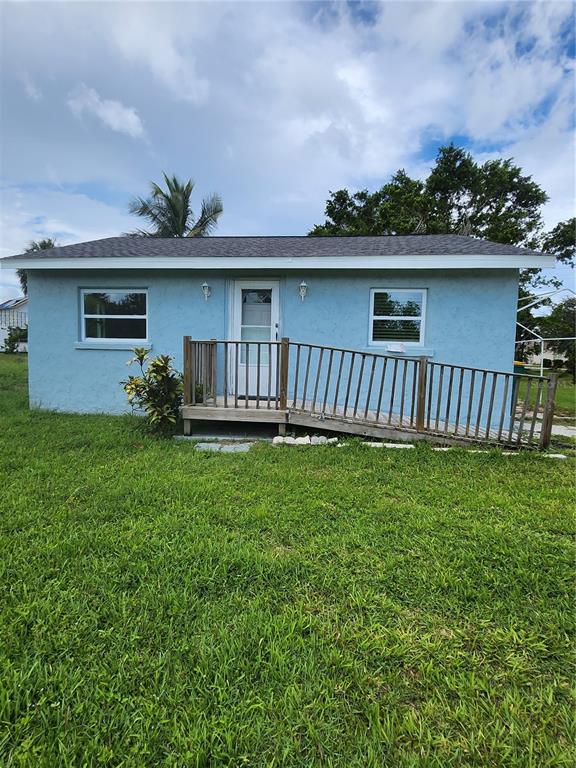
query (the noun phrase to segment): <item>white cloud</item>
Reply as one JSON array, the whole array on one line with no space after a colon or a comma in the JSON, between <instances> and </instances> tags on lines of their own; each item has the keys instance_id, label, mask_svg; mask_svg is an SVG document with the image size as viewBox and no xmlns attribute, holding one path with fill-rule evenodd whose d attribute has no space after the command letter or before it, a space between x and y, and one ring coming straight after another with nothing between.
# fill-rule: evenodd
<instances>
[{"instance_id":1,"label":"white cloud","mask_svg":"<svg viewBox=\"0 0 576 768\"><path fill-rule=\"evenodd\" d=\"M75 116L80 117L86 112L95 116L107 127L117 132L125 134L134 138L143 138L145 134L142 122L135 109L127 106L118 101L109 99L102 99L96 90L83 84L67 99L67 104Z\"/></svg>"},{"instance_id":2,"label":"white cloud","mask_svg":"<svg viewBox=\"0 0 576 768\"><path fill-rule=\"evenodd\" d=\"M21 77L25 92L28 98L33 101L38 101L42 100L43 96L40 90L32 80L28 73L24 72Z\"/></svg>"},{"instance_id":3,"label":"white cloud","mask_svg":"<svg viewBox=\"0 0 576 768\"><path fill-rule=\"evenodd\" d=\"M128 7L126 12L123 8L118 9L120 16L112 31L112 39L124 58L133 63L145 65L159 82L168 88L176 99L199 104L206 100L209 90L208 80L198 75L196 59L188 44L188 51L186 45L194 31L189 24L183 29L167 21L165 8L159 6L155 8L151 5L148 13L134 12L133 8ZM185 42L179 41L178 37L184 34Z\"/></svg>"},{"instance_id":4,"label":"white cloud","mask_svg":"<svg viewBox=\"0 0 576 768\"><path fill-rule=\"evenodd\" d=\"M40 22L36 4L13 4L5 9L4 60L28 72L32 82L41 84L44 100L33 105L23 95L21 81L10 105L11 116L22 113L28 132L21 137L15 116L3 137L8 178L16 185L47 185L46 161L64 190L74 185L98 187L94 193L122 208L130 195L145 192L147 179L160 179L162 170L196 178L198 195L215 190L223 194L225 209L218 232L229 234L302 233L321 220L328 189L377 187L401 166L413 174L425 175L435 147L453 137L467 145L478 158L512 156L551 196L544 215L550 225L572 212L574 190L572 125L574 72L561 41L573 14L572 4L549 2L392 2L366 6L376 14L370 23L359 23L349 4L269 3L118 3L54 4ZM114 131L84 132L57 108L80 80L92 86L72 95L81 114L93 114ZM122 141L118 131L142 137L145 123L148 143ZM68 222L66 209L50 215ZM99 95L112 93L120 100L112 103ZM33 108L38 119L27 120Z\"/></svg>"},{"instance_id":5,"label":"white cloud","mask_svg":"<svg viewBox=\"0 0 576 768\"><path fill-rule=\"evenodd\" d=\"M2 237L0 244L0 257L22 253L31 240L53 237L61 245L118 235L135 228L133 218L114 207L93 199L86 195L45 188L31 190L13 186L0 187L0 230ZM0 301L19 293L17 279L14 270L0 269Z\"/></svg>"}]
</instances>

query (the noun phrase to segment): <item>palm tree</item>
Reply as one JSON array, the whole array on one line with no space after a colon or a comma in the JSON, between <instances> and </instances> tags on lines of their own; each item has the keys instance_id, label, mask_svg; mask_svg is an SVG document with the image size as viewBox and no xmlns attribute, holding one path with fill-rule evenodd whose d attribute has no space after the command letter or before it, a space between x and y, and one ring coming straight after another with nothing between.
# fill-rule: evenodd
<instances>
[{"instance_id":1,"label":"palm tree","mask_svg":"<svg viewBox=\"0 0 576 768\"><path fill-rule=\"evenodd\" d=\"M209 235L217 225L217 221L223 210L222 199L216 193L203 199L200 216L195 220L190 201L195 183L190 179L185 183L180 182L176 176L169 177L163 173L166 186L166 191L154 182L150 183L151 193L148 198L135 197L129 204L129 211L148 220L152 226L152 230L138 230L131 234L137 236L168 237L201 237Z\"/></svg>"},{"instance_id":2,"label":"palm tree","mask_svg":"<svg viewBox=\"0 0 576 768\"><path fill-rule=\"evenodd\" d=\"M31 241L25 251L25 253L31 253L49 249L56 247L56 241L52 238L45 238L38 241ZM26 296L28 292L27 279L27 271L24 269L18 269L17 274L23 294Z\"/></svg>"}]
</instances>

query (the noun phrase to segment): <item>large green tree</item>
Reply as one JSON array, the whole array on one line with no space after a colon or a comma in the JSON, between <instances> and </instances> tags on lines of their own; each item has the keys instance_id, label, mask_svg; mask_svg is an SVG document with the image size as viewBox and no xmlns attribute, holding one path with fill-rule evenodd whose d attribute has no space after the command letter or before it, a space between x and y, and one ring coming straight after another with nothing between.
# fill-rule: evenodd
<instances>
[{"instance_id":1,"label":"large green tree","mask_svg":"<svg viewBox=\"0 0 576 768\"><path fill-rule=\"evenodd\" d=\"M148 230L140 229L130 234L137 236L168 237L188 237L207 236L214 230L223 211L222 200L216 193L202 200L200 215L196 219L192 209L191 200L194 184L193 180L182 182L175 176L170 177L164 174L165 189L153 182L150 183L150 194L147 198L135 197L129 204L129 212L146 219L152 227Z\"/></svg>"},{"instance_id":2,"label":"large green tree","mask_svg":"<svg viewBox=\"0 0 576 768\"><path fill-rule=\"evenodd\" d=\"M544 190L511 159L497 159L478 164L468 151L452 144L440 148L433 167L425 180L412 179L404 170L399 170L380 188L371 193L366 189L351 193L346 188L330 193L325 208L326 220L309 231L310 236L340 235L345 236L402 234L461 234L472 235L501 243L543 250L554 254L559 261L574 266L576 250L575 244L576 222L574 218L560 223L549 232L544 234L541 210L548 198ZM522 271L520 278L520 298L529 299L534 289L543 286L560 287L560 281L543 273L539 268ZM519 320L528 327L534 327L535 321L530 308L521 312ZM530 335L519 329L518 340Z\"/></svg>"},{"instance_id":3,"label":"large green tree","mask_svg":"<svg viewBox=\"0 0 576 768\"><path fill-rule=\"evenodd\" d=\"M315 226L309 234L314 236L329 235L434 234L443 233L469 234L503 243L537 247L542 228L541 207L548 199L544 190L509 159L492 160L479 165L469 152L452 144L441 148L429 175L424 181L411 179L403 169L394 174L390 181L374 192L363 190L351 194L347 189L331 192L326 205L326 219L323 224Z\"/></svg>"},{"instance_id":4,"label":"large green tree","mask_svg":"<svg viewBox=\"0 0 576 768\"><path fill-rule=\"evenodd\" d=\"M37 241L31 241L25 251L27 253L36 252L53 248L57 246L55 239L51 238L45 238ZM17 274L23 294L26 296L28 294L27 273L26 269L18 269Z\"/></svg>"}]
</instances>

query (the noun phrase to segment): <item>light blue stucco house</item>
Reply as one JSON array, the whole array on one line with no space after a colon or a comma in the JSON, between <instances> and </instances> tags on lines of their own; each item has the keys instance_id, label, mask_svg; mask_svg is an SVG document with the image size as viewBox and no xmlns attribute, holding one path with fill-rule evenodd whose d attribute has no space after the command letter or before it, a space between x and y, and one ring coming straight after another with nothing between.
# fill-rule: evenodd
<instances>
[{"instance_id":1,"label":"light blue stucco house","mask_svg":"<svg viewBox=\"0 0 576 768\"><path fill-rule=\"evenodd\" d=\"M128 407L119 383L127 374L125 365L133 346L149 346L153 353L172 354L179 369L183 366L182 338L270 342L286 337L292 341L354 350L361 354L381 353L401 360L425 356L433 362L510 372L513 366L519 269L554 266L554 257L457 234L345 238L273 237L221 237L178 239L116 237L3 259L2 266L26 268L29 275L29 364L30 404L35 407L76 412L124 413ZM250 350L250 362L240 353L236 375L250 389L267 378L274 364L265 350L258 360ZM231 385L227 361L218 376L218 396Z\"/></svg>"}]
</instances>

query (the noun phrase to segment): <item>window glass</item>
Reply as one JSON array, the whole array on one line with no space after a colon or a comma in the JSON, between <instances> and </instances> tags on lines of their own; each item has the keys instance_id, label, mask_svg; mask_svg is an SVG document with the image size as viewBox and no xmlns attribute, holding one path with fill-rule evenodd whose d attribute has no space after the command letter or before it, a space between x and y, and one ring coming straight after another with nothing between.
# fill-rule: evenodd
<instances>
[{"instance_id":1,"label":"window glass","mask_svg":"<svg viewBox=\"0 0 576 768\"><path fill-rule=\"evenodd\" d=\"M254 290L250 289L246 290L242 289L242 325L255 326L267 326L269 329L271 322L271 296L272 292L270 289Z\"/></svg>"},{"instance_id":2,"label":"window glass","mask_svg":"<svg viewBox=\"0 0 576 768\"><path fill-rule=\"evenodd\" d=\"M83 311L84 339L108 339L145 340L147 336L147 293L142 291L109 290L111 291L84 291L82 299Z\"/></svg>"},{"instance_id":3,"label":"window glass","mask_svg":"<svg viewBox=\"0 0 576 768\"><path fill-rule=\"evenodd\" d=\"M382 290L372 291L371 334L371 342L376 343L391 341L418 343L422 341L422 328L424 297L424 290Z\"/></svg>"},{"instance_id":4,"label":"window glass","mask_svg":"<svg viewBox=\"0 0 576 768\"><path fill-rule=\"evenodd\" d=\"M108 318L86 318L85 322L86 338L117 339L146 339L146 319Z\"/></svg>"},{"instance_id":5,"label":"window glass","mask_svg":"<svg viewBox=\"0 0 576 768\"><path fill-rule=\"evenodd\" d=\"M112 292L84 293L84 313L88 315L146 315L146 293L110 291Z\"/></svg>"},{"instance_id":6,"label":"window glass","mask_svg":"<svg viewBox=\"0 0 576 768\"><path fill-rule=\"evenodd\" d=\"M403 341L418 342L420 338L420 320L415 321L401 320L387 320L375 319L373 322L373 333L372 337L373 341Z\"/></svg>"},{"instance_id":7,"label":"window glass","mask_svg":"<svg viewBox=\"0 0 576 768\"><path fill-rule=\"evenodd\" d=\"M407 316L420 317L422 309L422 302L423 298L421 292L410 292L403 293L391 291L389 292L374 292L374 310L373 314L376 316Z\"/></svg>"}]
</instances>

